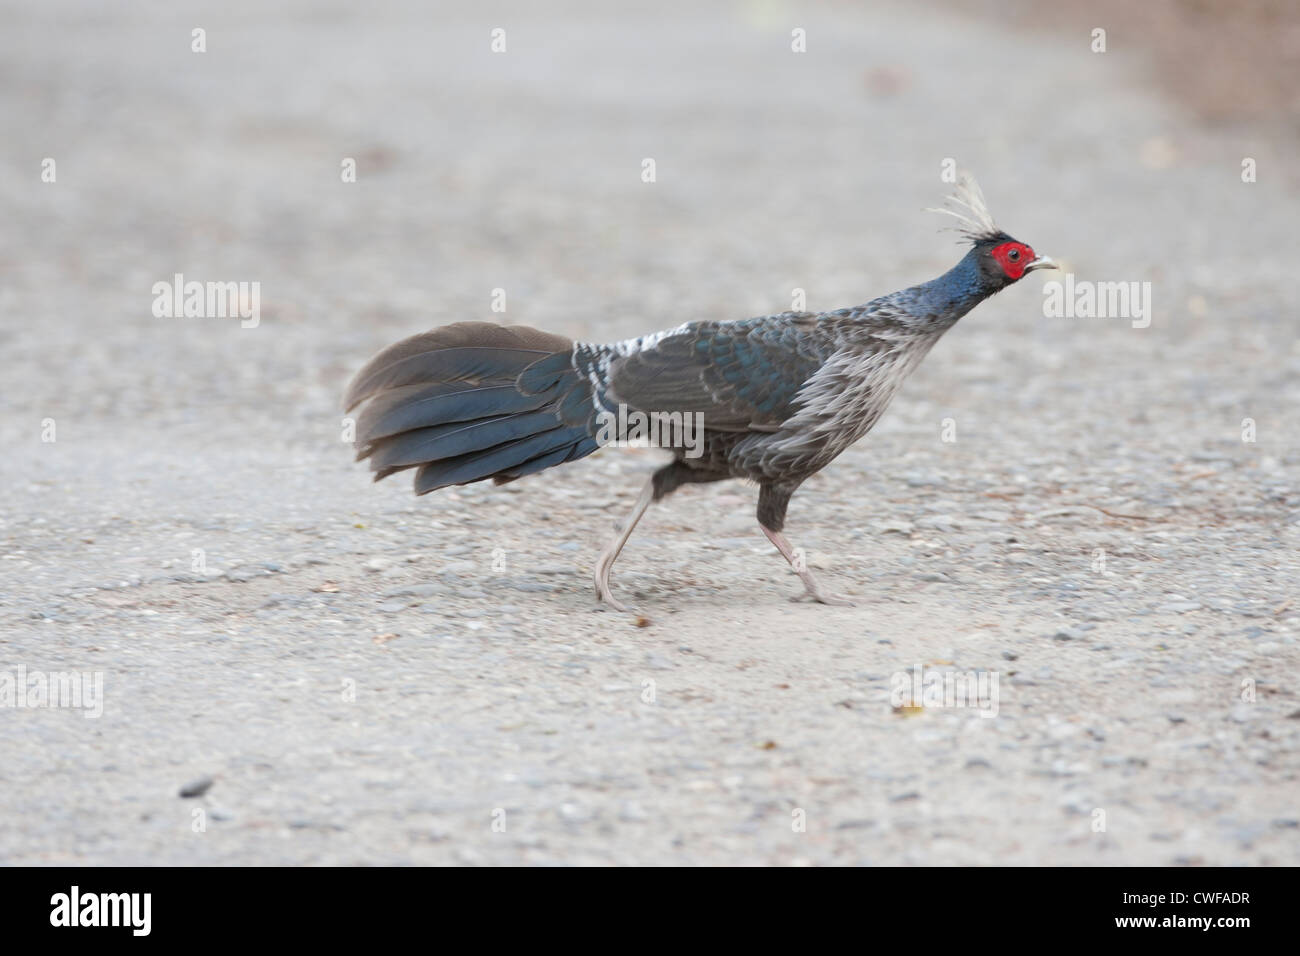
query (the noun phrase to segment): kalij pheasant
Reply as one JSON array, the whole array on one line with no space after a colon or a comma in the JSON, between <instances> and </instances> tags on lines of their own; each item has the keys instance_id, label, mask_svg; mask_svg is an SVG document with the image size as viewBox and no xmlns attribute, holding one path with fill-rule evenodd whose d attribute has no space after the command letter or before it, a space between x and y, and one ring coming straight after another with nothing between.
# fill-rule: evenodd
<instances>
[{"instance_id":1,"label":"kalij pheasant","mask_svg":"<svg viewBox=\"0 0 1300 956\"><path fill-rule=\"evenodd\" d=\"M356 375L345 396L347 410L367 402L356 423L358 460L368 458L376 480L415 467L415 494L491 478L498 485L590 454L632 419L671 422L673 460L651 475L627 523L597 560L594 581L599 598L622 611L609 586L610 569L646 508L683 484L743 477L759 484L757 519L762 530L802 579L808 596L827 604L850 603L823 591L782 533L788 502L799 485L864 435L876 422L901 384L945 331L980 302L1033 270L1055 264L997 228L973 179L964 175L943 212L955 217L972 247L952 269L935 279L851 308L816 314L792 312L738 321L703 321L609 345L579 343L535 329L465 321L416 335L381 351ZM701 426L688 444L690 424Z\"/></svg>"}]
</instances>

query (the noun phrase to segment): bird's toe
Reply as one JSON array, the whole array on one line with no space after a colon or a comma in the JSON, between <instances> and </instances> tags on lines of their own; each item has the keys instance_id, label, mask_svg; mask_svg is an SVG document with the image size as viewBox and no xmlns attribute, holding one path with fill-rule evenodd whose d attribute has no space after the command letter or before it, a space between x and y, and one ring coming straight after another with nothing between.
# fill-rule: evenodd
<instances>
[{"instance_id":1,"label":"bird's toe","mask_svg":"<svg viewBox=\"0 0 1300 956\"><path fill-rule=\"evenodd\" d=\"M855 607L856 602L842 595L816 590L807 590L791 598L793 602L814 601L829 606Z\"/></svg>"}]
</instances>

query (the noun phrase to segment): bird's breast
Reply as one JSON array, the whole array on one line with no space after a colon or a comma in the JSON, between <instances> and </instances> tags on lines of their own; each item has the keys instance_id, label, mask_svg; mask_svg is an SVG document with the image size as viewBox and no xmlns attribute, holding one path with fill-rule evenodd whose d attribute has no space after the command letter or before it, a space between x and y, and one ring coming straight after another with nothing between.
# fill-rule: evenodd
<instances>
[{"instance_id":1,"label":"bird's breast","mask_svg":"<svg viewBox=\"0 0 1300 956\"><path fill-rule=\"evenodd\" d=\"M796 402L799 410L774 433L752 439L753 449L763 471L778 471L797 466L799 470L816 471L866 434L879 419L905 379L927 353L932 342L914 341L899 347L865 352L846 352L832 357L801 389Z\"/></svg>"}]
</instances>

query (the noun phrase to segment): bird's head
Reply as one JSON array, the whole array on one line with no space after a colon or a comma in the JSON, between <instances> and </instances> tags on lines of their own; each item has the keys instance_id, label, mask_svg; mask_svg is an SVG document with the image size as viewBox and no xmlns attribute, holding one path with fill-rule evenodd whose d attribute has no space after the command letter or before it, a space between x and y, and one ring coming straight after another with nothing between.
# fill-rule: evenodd
<instances>
[{"instance_id":1,"label":"bird's head","mask_svg":"<svg viewBox=\"0 0 1300 956\"><path fill-rule=\"evenodd\" d=\"M945 202L945 207L929 210L951 216L958 220L957 231L973 244L971 254L978 266L982 284L989 291L995 291L1016 282L1029 272L1043 268L1056 268L1056 264L1049 257L1036 254L1032 247L1015 239L997 227L986 205L982 192L972 176L964 172L959 178L954 192Z\"/></svg>"},{"instance_id":2,"label":"bird's head","mask_svg":"<svg viewBox=\"0 0 1300 956\"><path fill-rule=\"evenodd\" d=\"M1042 268L1056 268L1056 264L1048 256L1040 256L1028 245L1019 241L1000 231L997 235L989 236L976 240L974 246L979 258L981 271L1001 286L1017 281L1029 272Z\"/></svg>"}]
</instances>

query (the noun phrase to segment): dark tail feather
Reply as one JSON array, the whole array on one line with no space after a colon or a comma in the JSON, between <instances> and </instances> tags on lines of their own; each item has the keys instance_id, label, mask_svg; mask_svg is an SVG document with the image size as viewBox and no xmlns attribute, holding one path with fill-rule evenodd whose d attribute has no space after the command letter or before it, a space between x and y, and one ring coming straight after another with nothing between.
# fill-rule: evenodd
<instances>
[{"instance_id":1,"label":"dark tail feather","mask_svg":"<svg viewBox=\"0 0 1300 956\"><path fill-rule=\"evenodd\" d=\"M539 394L553 389L567 379L575 378L571 357L557 352L557 353L531 363L518 379L518 388L525 394Z\"/></svg>"},{"instance_id":2,"label":"dark tail feather","mask_svg":"<svg viewBox=\"0 0 1300 956\"><path fill-rule=\"evenodd\" d=\"M489 323L465 322L450 325L410 337L381 351L354 378L347 391L344 402L345 409L350 410L363 401L385 390L418 383L440 383L494 379L513 382L522 370L540 359L572 350L573 343L564 337L525 327L505 327Z\"/></svg>"},{"instance_id":3,"label":"dark tail feather","mask_svg":"<svg viewBox=\"0 0 1300 956\"><path fill-rule=\"evenodd\" d=\"M595 432L597 425L597 410L593 402L592 386L589 379L577 373L574 369L571 355L560 354L547 357L532 364L520 375L516 384L519 391L526 395L543 394L556 396L554 407L557 415L565 425L584 428L589 432Z\"/></svg>"},{"instance_id":4,"label":"dark tail feather","mask_svg":"<svg viewBox=\"0 0 1300 956\"><path fill-rule=\"evenodd\" d=\"M551 412L543 411L480 418L470 421L459 421L410 430L380 441L370 456L375 471L391 472L403 468L488 450L558 428L560 423Z\"/></svg>"},{"instance_id":5,"label":"dark tail feather","mask_svg":"<svg viewBox=\"0 0 1300 956\"><path fill-rule=\"evenodd\" d=\"M565 457L552 463L557 464L567 459L576 445L589 440L584 431L556 426L547 431L489 448L483 451L423 464L416 475L415 494L420 495L452 484L463 484L500 476L510 479L517 477L513 472L542 457L549 457L558 450L566 451Z\"/></svg>"},{"instance_id":6,"label":"dark tail feather","mask_svg":"<svg viewBox=\"0 0 1300 956\"><path fill-rule=\"evenodd\" d=\"M595 439L586 436L571 445L567 445L556 451L530 459L517 467L502 471L493 476L494 483L503 484L514 479L538 472L547 468L582 458L598 449L598 445Z\"/></svg>"},{"instance_id":7,"label":"dark tail feather","mask_svg":"<svg viewBox=\"0 0 1300 956\"><path fill-rule=\"evenodd\" d=\"M471 421L482 416L486 408L498 414L510 414L537 410L546 404L546 396L526 396L518 392L513 384L478 385L456 382L405 386L389 390L377 396L366 405L358 418L357 431L372 442L425 426L432 421L453 423Z\"/></svg>"},{"instance_id":8,"label":"dark tail feather","mask_svg":"<svg viewBox=\"0 0 1300 956\"><path fill-rule=\"evenodd\" d=\"M359 372L346 392L346 409L367 401L355 424L358 459L369 458L376 481L398 471L418 466L414 490L420 495L442 487L493 478L500 484L592 453L598 446L576 412L591 401L590 385L572 369L572 341L526 327L505 327L484 323L459 323L409 338L382 351Z\"/></svg>"}]
</instances>

